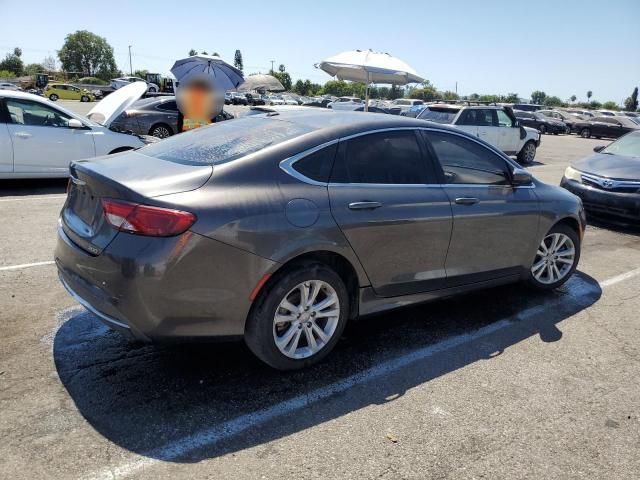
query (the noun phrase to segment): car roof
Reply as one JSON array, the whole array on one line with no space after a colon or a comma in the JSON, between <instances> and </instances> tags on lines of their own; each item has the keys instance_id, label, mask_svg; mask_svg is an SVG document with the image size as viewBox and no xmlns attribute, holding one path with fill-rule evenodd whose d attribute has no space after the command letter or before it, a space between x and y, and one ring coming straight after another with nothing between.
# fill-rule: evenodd
<instances>
[{"instance_id":1,"label":"car roof","mask_svg":"<svg viewBox=\"0 0 640 480\"><path fill-rule=\"evenodd\" d=\"M22 99L32 100L36 100L42 102L45 100L41 96L25 92L20 91L8 90L0 90L0 96L7 97Z\"/></svg>"}]
</instances>

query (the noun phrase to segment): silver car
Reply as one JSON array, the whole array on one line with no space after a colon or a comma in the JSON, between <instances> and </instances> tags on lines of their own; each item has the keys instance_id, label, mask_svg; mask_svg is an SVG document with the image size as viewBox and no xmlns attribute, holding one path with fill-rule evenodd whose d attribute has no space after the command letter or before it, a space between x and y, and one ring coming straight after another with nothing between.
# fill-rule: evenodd
<instances>
[{"instance_id":1,"label":"silver car","mask_svg":"<svg viewBox=\"0 0 640 480\"><path fill-rule=\"evenodd\" d=\"M61 214L55 258L61 281L73 297L111 327L133 337L148 341L219 336L242 336L252 351L267 364L279 369L298 369L321 360L335 347L347 322L357 317L487 287L521 281L545 290L561 286L576 270L586 220L580 199L566 190L540 182L497 149L474 136L446 126L398 116L304 108L281 107L270 112L194 130L141 149L109 158L72 162L72 183Z\"/></svg>"}]
</instances>

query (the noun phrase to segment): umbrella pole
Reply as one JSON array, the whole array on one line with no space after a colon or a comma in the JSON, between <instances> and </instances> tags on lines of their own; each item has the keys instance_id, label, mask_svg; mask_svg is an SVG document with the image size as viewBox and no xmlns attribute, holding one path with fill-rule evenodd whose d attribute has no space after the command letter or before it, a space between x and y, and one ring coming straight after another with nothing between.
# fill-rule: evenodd
<instances>
[{"instance_id":1,"label":"umbrella pole","mask_svg":"<svg viewBox=\"0 0 640 480\"><path fill-rule=\"evenodd\" d=\"M370 75L368 71L367 74L367 80L365 92L365 104L364 111L367 112L368 112L369 108L369 93Z\"/></svg>"}]
</instances>

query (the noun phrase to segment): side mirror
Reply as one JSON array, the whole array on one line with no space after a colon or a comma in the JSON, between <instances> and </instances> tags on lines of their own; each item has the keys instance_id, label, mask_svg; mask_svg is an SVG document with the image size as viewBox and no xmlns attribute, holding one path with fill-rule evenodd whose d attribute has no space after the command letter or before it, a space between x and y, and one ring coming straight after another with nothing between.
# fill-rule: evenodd
<instances>
[{"instance_id":1,"label":"side mirror","mask_svg":"<svg viewBox=\"0 0 640 480\"><path fill-rule=\"evenodd\" d=\"M593 148L593 151L597 153L601 152L605 147L605 145L598 145Z\"/></svg>"},{"instance_id":2,"label":"side mirror","mask_svg":"<svg viewBox=\"0 0 640 480\"><path fill-rule=\"evenodd\" d=\"M514 168L512 174L512 186L520 186L531 185L533 181L533 177L527 170L519 168Z\"/></svg>"},{"instance_id":3,"label":"side mirror","mask_svg":"<svg viewBox=\"0 0 640 480\"><path fill-rule=\"evenodd\" d=\"M75 129L84 128L84 124L80 121L74 118L73 118L71 119L70 119L67 126L69 127L67 128L73 128Z\"/></svg>"}]
</instances>

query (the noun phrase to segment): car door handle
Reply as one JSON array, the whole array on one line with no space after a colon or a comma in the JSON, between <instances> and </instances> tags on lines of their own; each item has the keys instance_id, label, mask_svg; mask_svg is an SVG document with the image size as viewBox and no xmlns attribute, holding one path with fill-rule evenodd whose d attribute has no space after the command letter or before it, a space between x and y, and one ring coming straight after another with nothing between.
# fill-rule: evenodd
<instances>
[{"instance_id":1,"label":"car door handle","mask_svg":"<svg viewBox=\"0 0 640 480\"><path fill-rule=\"evenodd\" d=\"M24 132L18 132L14 134L16 135L15 136L19 138L27 139L31 137L32 136L30 133Z\"/></svg>"},{"instance_id":2,"label":"car door handle","mask_svg":"<svg viewBox=\"0 0 640 480\"><path fill-rule=\"evenodd\" d=\"M473 205L479 202L479 198L465 197L455 198L455 203L461 205Z\"/></svg>"},{"instance_id":3,"label":"car door handle","mask_svg":"<svg viewBox=\"0 0 640 480\"><path fill-rule=\"evenodd\" d=\"M361 201L359 202L353 202L348 205L349 209L353 210L357 210L376 209L381 207L382 203L381 202L371 201Z\"/></svg>"}]
</instances>

